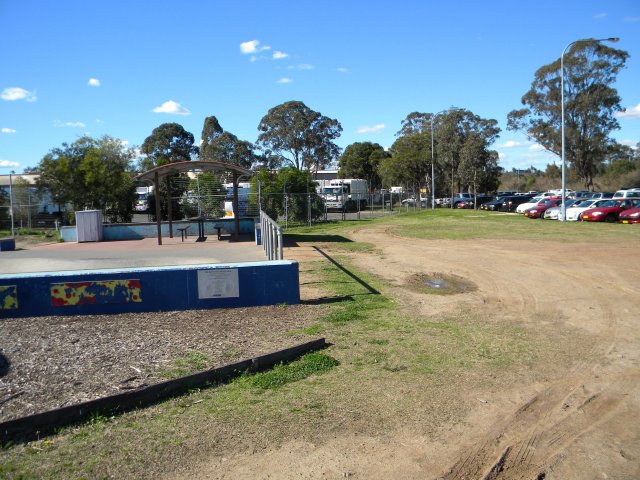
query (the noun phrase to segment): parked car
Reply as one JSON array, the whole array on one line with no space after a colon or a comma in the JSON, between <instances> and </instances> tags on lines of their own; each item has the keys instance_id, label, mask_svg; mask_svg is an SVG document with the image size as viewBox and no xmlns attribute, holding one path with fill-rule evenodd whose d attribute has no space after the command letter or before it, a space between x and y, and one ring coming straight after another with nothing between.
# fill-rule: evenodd
<instances>
[{"instance_id":1,"label":"parked car","mask_svg":"<svg viewBox=\"0 0 640 480\"><path fill-rule=\"evenodd\" d=\"M465 200L456 204L456 208L463 209L473 209L477 205L478 208L481 208L481 205L488 202L494 198L490 195L478 194L475 199L475 204L473 199Z\"/></svg>"},{"instance_id":2,"label":"parked car","mask_svg":"<svg viewBox=\"0 0 640 480\"><path fill-rule=\"evenodd\" d=\"M581 213L580 218L583 221L602 221L610 223L614 223L618 221L619 214L623 211L640 205L640 198L636 199L631 199L619 200L609 199L600 204L595 208L588 209Z\"/></svg>"},{"instance_id":3,"label":"parked car","mask_svg":"<svg viewBox=\"0 0 640 480\"><path fill-rule=\"evenodd\" d=\"M557 206L561 201L557 199L552 200L548 200L541 205L535 206L524 211L524 216L530 218L544 218L543 216L547 209L552 208Z\"/></svg>"},{"instance_id":4,"label":"parked car","mask_svg":"<svg viewBox=\"0 0 640 480\"><path fill-rule=\"evenodd\" d=\"M547 199L539 195L532 198L531 198L526 202L520 204L516 209L516 213L524 213L524 211L530 208L540 205L545 201L547 200Z\"/></svg>"},{"instance_id":5,"label":"parked car","mask_svg":"<svg viewBox=\"0 0 640 480\"><path fill-rule=\"evenodd\" d=\"M518 206L530 200L532 196L526 195L518 195L512 196L504 197L504 200L499 210L505 212L514 212Z\"/></svg>"},{"instance_id":6,"label":"parked car","mask_svg":"<svg viewBox=\"0 0 640 480\"><path fill-rule=\"evenodd\" d=\"M622 189L615 192L612 198L615 199L638 198L640 198L640 188L630 188L626 189Z\"/></svg>"},{"instance_id":7,"label":"parked car","mask_svg":"<svg viewBox=\"0 0 640 480\"><path fill-rule=\"evenodd\" d=\"M614 194L614 192L592 192L590 199L591 198L597 199L608 198L612 198Z\"/></svg>"},{"instance_id":8,"label":"parked car","mask_svg":"<svg viewBox=\"0 0 640 480\"><path fill-rule=\"evenodd\" d=\"M544 219L557 220L561 210L561 200L558 205L554 207L547 209L544 213ZM571 199L569 200L565 200L565 206L567 209L572 206L585 200L583 199Z\"/></svg>"},{"instance_id":9,"label":"parked car","mask_svg":"<svg viewBox=\"0 0 640 480\"><path fill-rule=\"evenodd\" d=\"M632 208L623 211L619 215L619 219L620 223L627 224L633 224L640 223L640 206Z\"/></svg>"},{"instance_id":10,"label":"parked car","mask_svg":"<svg viewBox=\"0 0 640 480\"><path fill-rule=\"evenodd\" d=\"M418 202L416 198L415 197L412 197L402 200L402 205L414 206L418 204ZM428 206L429 201L430 200L425 197L420 197L420 201L419 202L421 207L423 207L423 208Z\"/></svg>"},{"instance_id":11,"label":"parked car","mask_svg":"<svg viewBox=\"0 0 640 480\"><path fill-rule=\"evenodd\" d=\"M498 211L503 203L506 196L498 196L498 197L491 201L482 204L480 207L482 210L493 211Z\"/></svg>"},{"instance_id":12,"label":"parked car","mask_svg":"<svg viewBox=\"0 0 640 480\"><path fill-rule=\"evenodd\" d=\"M608 199L587 199L574 205L571 207L566 209L566 221L580 221L580 215L585 211L591 208L596 208L608 201L611 201ZM562 220L562 218L558 217L558 220Z\"/></svg>"}]
</instances>

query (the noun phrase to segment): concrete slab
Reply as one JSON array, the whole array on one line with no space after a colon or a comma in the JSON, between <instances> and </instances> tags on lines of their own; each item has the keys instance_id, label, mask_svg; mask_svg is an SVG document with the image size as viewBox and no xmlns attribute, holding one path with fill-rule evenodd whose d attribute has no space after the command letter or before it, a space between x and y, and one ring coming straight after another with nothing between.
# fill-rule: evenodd
<instances>
[{"instance_id":1,"label":"concrete slab","mask_svg":"<svg viewBox=\"0 0 640 480\"><path fill-rule=\"evenodd\" d=\"M0 257L0 273L54 272L73 270L137 267L172 266L204 264L235 263L265 261L266 257L261 246L256 246L252 235L236 243L225 239L220 241L213 235L203 242L196 242L196 238L190 236L182 242L180 236L173 238L163 237L163 245L157 245L157 238L145 238L137 240L102 242L70 243L60 243L27 247L5 252Z\"/></svg>"}]
</instances>

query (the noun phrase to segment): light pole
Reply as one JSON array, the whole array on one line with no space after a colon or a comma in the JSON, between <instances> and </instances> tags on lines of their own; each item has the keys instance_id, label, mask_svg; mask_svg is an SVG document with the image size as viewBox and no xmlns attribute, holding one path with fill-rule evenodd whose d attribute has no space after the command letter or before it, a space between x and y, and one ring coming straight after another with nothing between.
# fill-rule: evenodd
<instances>
[{"instance_id":1,"label":"light pole","mask_svg":"<svg viewBox=\"0 0 640 480\"><path fill-rule=\"evenodd\" d=\"M564 56L569 47L575 44L585 42L601 42L603 41L616 42L620 39L616 37L609 37L611 38L595 39L582 39L571 42L566 46L562 52L561 59L561 138L562 176L562 200L560 216L561 220L566 222L566 170L565 147L565 118L564 95Z\"/></svg>"},{"instance_id":2,"label":"light pole","mask_svg":"<svg viewBox=\"0 0 640 480\"><path fill-rule=\"evenodd\" d=\"M436 113L432 116L431 123L431 160L432 158L431 166L432 186L431 190L432 196L432 210L435 209L435 184L434 161L434 126L435 120L437 116L448 111L449 110L443 110Z\"/></svg>"},{"instance_id":3,"label":"light pole","mask_svg":"<svg viewBox=\"0 0 640 480\"><path fill-rule=\"evenodd\" d=\"M9 174L9 188L10 206L10 210L11 230L11 234L12 238L15 238L14 225L14 215L13 206L12 185L12 176L16 172L12 170Z\"/></svg>"}]
</instances>

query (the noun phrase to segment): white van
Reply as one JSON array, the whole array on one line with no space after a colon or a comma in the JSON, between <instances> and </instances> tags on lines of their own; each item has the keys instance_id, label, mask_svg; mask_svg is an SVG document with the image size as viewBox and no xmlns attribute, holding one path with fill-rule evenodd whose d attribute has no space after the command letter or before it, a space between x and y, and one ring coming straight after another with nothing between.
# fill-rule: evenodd
<instances>
[{"instance_id":1,"label":"white van","mask_svg":"<svg viewBox=\"0 0 640 480\"><path fill-rule=\"evenodd\" d=\"M613 199L639 198L640 198L640 188L632 188L630 189L624 189L616 191L614 195L613 194Z\"/></svg>"}]
</instances>

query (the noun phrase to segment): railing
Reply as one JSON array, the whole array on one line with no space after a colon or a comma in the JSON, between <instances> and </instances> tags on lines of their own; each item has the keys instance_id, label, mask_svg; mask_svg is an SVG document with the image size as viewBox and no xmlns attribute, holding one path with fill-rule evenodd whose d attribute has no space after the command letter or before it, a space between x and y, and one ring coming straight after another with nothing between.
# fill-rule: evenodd
<instances>
[{"instance_id":1,"label":"railing","mask_svg":"<svg viewBox=\"0 0 640 480\"><path fill-rule=\"evenodd\" d=\"M268 260L283 260L283 245L282 228L265 213L261 209L260 214L261 242Z\"/></svg>"}]
</instances>

